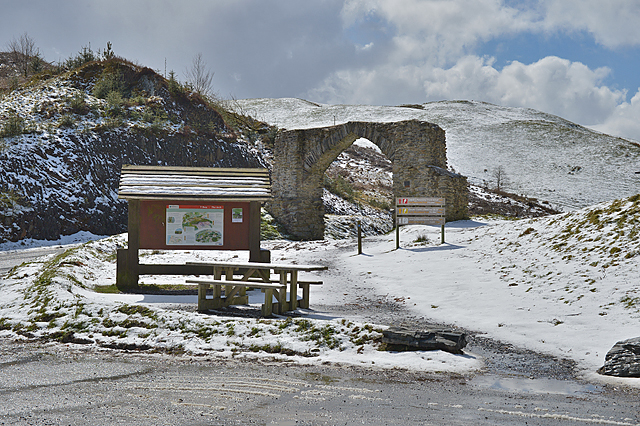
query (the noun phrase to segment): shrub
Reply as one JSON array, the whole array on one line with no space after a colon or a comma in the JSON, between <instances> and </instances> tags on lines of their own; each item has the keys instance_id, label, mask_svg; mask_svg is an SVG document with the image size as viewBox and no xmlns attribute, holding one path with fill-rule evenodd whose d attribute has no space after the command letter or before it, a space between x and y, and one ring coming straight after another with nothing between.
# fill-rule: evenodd
<instances>
[{"instance_id":1,"label":"shrub","mask_svg":"<svg viewBox=\"0 0 640 426\"><path fill-rule=\"evenodd\" d=\"M123 76L120 72L108 72L105 70L102 74L101 78L95 83L92 93L96 98L106 99L111 92L118 92L122 97L126 97L126 89Z\"/></svg>"},{"instance_id":2,"label":"shrub","mask_svg":"<svg viewBox=\"0 0 640 426\"><path fill-rule=\"evenodd\" d=\"M25 129L25 123L24 119L17 114L14 110L9 111L9 116L2 127L0 131L0 137L10 137L17 136L24 133Z\"/></svg>"},{"instance_id":3,"label":"shrub","mask_svg":"<svg viewBox=\"0 0 640 426\"><path fill-rule=\"evenodd\" d=\"M68 99L69 107L71 112L83 115L89 112L89 107L86 102L84 93L78 92L72 97Z\"/></svg>"},{"instance_id":4,"label":"shrub","mask_svg":"<svg viewBox=\"0 0 640 426\"><path fill-rule=\"evenodd\" d=\"M65 61L63 67L68 70L78 68L83 65L89 62L95 61L99 59L97 55L93 52L90 46L83 46L76 56L72 56Z\"/></svg>"},{"instance_id":5,"label":"shrub","mask_svg":"<svg viewBox=\"0 0 640 426\"><path fill-rule=\"evenodd\" d=\"M73 118L70 114L66 114L62 115L58 123L58 127L61 128L71 128L75 127L75 122Z\"/></svg>"},{"instance_id":6,"label":"shrub","mask_svg":"<svg viewBox=\"0 0 640 426\"><path fill-rule=\"evenodd\" d=\"M327 190L349 202L354 202L356 197L356 192L350 183L343 178L342 176L338 175L333 179L325 175L324 178L324 186Z\"/></svg>"},{"instance_id":7,"label":"shrub","mask_svg":"<svg viewBox=\"0 0 640 426\"><path fill-rule=\"evenodd\" d=\"M116 117L120 117L123 115L124 111L123 105L124 103L121 93L117 91L111 91L106 97L107 105L106 112L107 116L115 118Z\"/></svg>"},{"instance_id":8,"label":"shrub","mask_svg":"<svg viewBox=\"0 0 640 426\"><path fill-rule=\"evenodd\" d=\"M176 80L174 71L172 69L169 74L168 87L169 92L174 96L178 95L183 94L186 92L186 88L182 85Z\"/></svg>"}]
</instances>

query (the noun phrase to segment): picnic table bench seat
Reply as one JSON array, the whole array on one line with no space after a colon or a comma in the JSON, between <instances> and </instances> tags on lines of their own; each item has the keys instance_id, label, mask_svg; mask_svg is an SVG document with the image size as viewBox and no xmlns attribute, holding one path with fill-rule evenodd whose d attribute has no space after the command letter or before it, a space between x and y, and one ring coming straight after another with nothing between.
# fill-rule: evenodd
<instances>
[{"instance_id":1,"label":"picnic table bench seat","mask_svg":"<svg viewBox=\"0 0 640 426\"><path fill-rule=\"evenodd\" d=\"M326 265L304 265L250 262L251 263L211 262L188 262L186 264L210 267L214 279L190 279L185 282L198 284L198 311L204 311L232 305L247 304L246 288L260 288L265 294L265 301L262 307L262 314L269 317L273 312L278 313L295 310L298 308L309 309L309 289L311 285L321 285L323 281L316 281L298 280L298 272L303 271L307 272L327 269ZM206 292L213 285L213 298L206 298ZM302 299L297 299L298 288L302 289ZM271 271L278 275L278 279L271 279ZM236 281L233 276L241 276ZM222 298L222 288L226 294ZM289 293L289 301L287 301L287 289ZM274 295L277 302L272 301Z\"/></svg>"}]
</instances>

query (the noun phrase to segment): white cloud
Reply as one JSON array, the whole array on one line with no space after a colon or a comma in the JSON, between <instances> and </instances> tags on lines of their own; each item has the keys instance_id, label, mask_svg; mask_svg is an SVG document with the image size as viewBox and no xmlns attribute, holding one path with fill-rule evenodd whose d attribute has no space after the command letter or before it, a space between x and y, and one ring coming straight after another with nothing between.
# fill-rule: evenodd
<instances>
[{"instance_id":1,"label":"white cloud","mask_svg":"<svg viewBox=\"0 0 640 426\"><path fill-rule=\"evenodd\" d=\"M601 132L613 135L620 135L640 142L640 120L637 118L640 117L640 89L629 102L625 102L617 106L611 115L601 124L590 127Z\"/></svg>"},{"instance_id":2,"label":"white cloud","mask_svg":"<svg viewBox=\"0 0 640 426\"><path fill-rule=\"evenodd\" d=\"M624 46L635 46L640 44L640 2L633 0L544 0L543 4L545 8L544 26L548 29L554 31L564 30L575 31L586 31L592 34L597 42L609 48L616 48Z\"/></svg>"},{"instance_id":3,"label":"white cloud","mask_svg":"<svg viewBox=\"0 0 640 426\"><path fill-rule=\"evenodd\" d=\"M420 0L346 0L341 15L346 28L356 27L368 19L377 18L394 31L393 40L394 50L389 60L398 63L417 60L434 62L442 65L476 46L478 42L488 40L498 35L532 29L536 26L534 13L504 6L500 0L427 1Z\"/></svg>"},{"instance_id":4,"label":"white cloud","mask_svg":"<svg viewBox=\"0 0 640 426\"><path fill-rule=\"evenodd\" d=\"M516 61L500 70L495 68L492 59L469 55L461 58L450 68L433 67L428 65L395 67L390 65L382 66L374 70L342 70L328 78L321 87L310 93L315 99L330 103L382 103L386 100L395 100L399 103L411 101L416 102L444 99L475 99L507 106L530 107L585 124L601 124L625 98L625 92L612 90L601 83L610 70L603 68L592 70L583 64L555 57L547 57L528 65Z\"/></svg>"}]
</instances>

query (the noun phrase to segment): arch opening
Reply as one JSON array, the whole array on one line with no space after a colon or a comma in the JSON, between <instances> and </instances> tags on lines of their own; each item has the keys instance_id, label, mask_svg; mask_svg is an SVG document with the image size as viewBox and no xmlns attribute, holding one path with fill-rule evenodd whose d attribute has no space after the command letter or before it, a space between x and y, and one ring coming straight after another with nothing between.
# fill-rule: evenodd
<instances>
[{"instance_id":1,"label":"arch opening","mask_svg":"<svg viewBox=\"0 0 640 426\"><path fill-rule=\"evenodd\" d=\"M326 169L323 176L323 192L322 197L325 213L325 236L332 238L342 238L353 237L357 235L356 221L360 221L362 231L365 236L385 233L393 230L393 181L392 162L385 156L377 145L365 138L358 138L336 158Z\"/></svg>"}]
</instances>

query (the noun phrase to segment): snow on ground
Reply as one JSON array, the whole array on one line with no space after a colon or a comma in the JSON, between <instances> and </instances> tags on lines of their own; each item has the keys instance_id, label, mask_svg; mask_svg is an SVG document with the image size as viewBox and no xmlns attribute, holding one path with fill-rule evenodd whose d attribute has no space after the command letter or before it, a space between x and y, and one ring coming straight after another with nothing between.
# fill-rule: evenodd
<instances>
[{"instance_id":1,"label":"snow on ground","mask_svg":"<svg viewBox=\"0 0 640 426\"><path fill-rule=\"evenodd\" d=\"M312 287L310 307L357 304L360 294L370 289L435 322L453 324L514 345L573 360L588 376L603 364L606 352L618 341L637 336L640 329L640 291L638 287L640 244L640 195L560 215L515 221L479 219L446 224L446 244L440 244L440 231L438 227L408 226L401 229L401 249L395 250L394 234L366 237L363 255L357 255L354 240L328 240L308 242L276 241L263 242L263 246L271 250L273 262L319 263L330 265L329 270L306 276L322 279L325 285ZM455 355L439 351L429 352L390 353L377 351L375 339L386 326L366 323L357 317L335 318L330 312L300 310L300 317L267 319L199 314L195 312L196 296L176 296L170 301L167 296L107 294L94 292L95 285L113 285L115 276L114 249L125 242L123 234L78 246L61 255L48 257L15 269L0 281L0 337L75 339L89 344L120 348L129 345L172 352L215 353L224 356L272 356L307 363L330 361L382 367L399 367L431 371L466 371L482 368L482 360L473 354ZM245 261L243 252L146 252L143 262L156 262L217 259ZM250 303L260 304L262 293L252 293ZM640 379L626 379L624 383L640 386ZM167 277L143 278L149 284Z\"/></svg>"}]
</instances>

